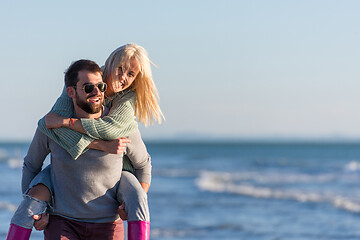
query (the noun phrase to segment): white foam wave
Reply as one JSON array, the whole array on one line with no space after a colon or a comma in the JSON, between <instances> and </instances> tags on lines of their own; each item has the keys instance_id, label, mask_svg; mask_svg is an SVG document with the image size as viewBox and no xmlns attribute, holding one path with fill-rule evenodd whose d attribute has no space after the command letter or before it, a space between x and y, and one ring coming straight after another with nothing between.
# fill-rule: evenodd
<instances>
[{"instance_id":1,"label":"white foam wave","mask_svg":"<svg viewBox=\"0 0 360 240\"><path fill-rule=\"evenodd\" d=\"M329 203L336 207L352 212L360 213L360 202L354 201L342 196L334 195L323 193L317 193L305 192L298 189L289 189L285 190L268 187L255 186L248 183L240 183L236 182L230 173L208 172L202 172L196 182L196 184L200 189L213 192L221 192L232 193L257 198L276 199L291 200L303 202Z\"/></svg>"},{"instance_id":2,"label":"white foam wave","mask_svg":"<svg viewBox=\"0 0 360 240\"><path fill-rule=\"evenodd\" d=\"M169 238L180 237L182 238L195 233L197 232L195 230L187 229L186 230L182 229L163 229L155 228L151 230L151 237L154 238Z\"/></svg>"},{"instance_id":3,"label":"white foam wave","mask_svg":"<svg viewBox=\"0 0 360 240\"><path fill-rule=\"evenodd\" d=\"M6 163L10 168L20 168L22 167L23 159L19 158L13 157L4 149L0 148L0 162Z\"/></svg>"},{"instance_id":4,"label":"white foam wave","mask_svg":"<svg viewBox=\"0 0 360 240\"><path fill-rule=\"evenodd\" d=\"M13 158L9 158L7 161L8 166L11 168L21 168L23 164L23 159Z\"/></svg>"},{"instance_id":5,"label":"white foam wave","mask_svg":"<svg viewBox=\"0 0 360 240\"><path fill-rule=\"evenodd\" d=\"M203 176L207 176L213 178L221 177L220 179L228 181L251 181L262 184L276 184L281 183L281 184L304 183L320 183L329 182L333 181L337 177L332 174L308 175L310 174L291 174L281 173L281 174L273 172L273 173L246 172L230 173L219 173L206 171L202 171L201 174Z\"/></svg>"},{"instance_id":6,"label":"white foam wave","mask_svg":"<svg viewBox=\"0 0 360 240\"><path fill-rule=\"evenodd\" d=\"M0 202L0 209L4 209L9 211L11 212L15 212L18 206L13 204L4 202Z\"/></svg>"},{"instance_id":7,"label":"white foam wave","mask_svg":"<svg viewBox=\"0 0 360 240\"><path fill-rule=\"evenodd\" d=\"M157 176L174 177L193 177L198 176L199 172L198 170L178 169L156 169L152 172L155 177L155 175Z\"/></svg>"},{"instance_id":8,"label":"white foam wave","mask_svg":"<svg viewBox=\"0 0 360 240\"><path fill-rule=\"evenodd\" d=\"M344 166L344 170L348 172L356 172L360 171L360 162L356 161L352 161L348 163Z\"/></svg>"}]
</instances>

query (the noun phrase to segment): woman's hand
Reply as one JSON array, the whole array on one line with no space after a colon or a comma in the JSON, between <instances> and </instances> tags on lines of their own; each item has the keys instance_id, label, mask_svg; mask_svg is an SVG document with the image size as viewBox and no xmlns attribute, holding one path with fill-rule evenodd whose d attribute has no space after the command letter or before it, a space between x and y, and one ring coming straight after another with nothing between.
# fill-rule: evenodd
<instances>
[{"instance_id":1,"label":"woman's hand","mask_svg":"<svg viewBox=\"0 0 360 240\"><path fill-rule=\"evenodd\" d=\"M46 126L48 129L59 128L64 126L65 125L65 121L67 118L61 116L55 113L51 112L45 116L45 120Z\"/></svg>"},{"instance_id":2,"label":"woman's hand","mask_svg":"<svg viewBox=\"0 0 360 240\"><path fill-rule=\"evenodd\" d=\"M34 215L33 217L35 221L34 224L35 229L39 231L44 230L46 227L49 221L49 215L48 213L44 213L39 215Z\"/></svg>"}]
</instances>

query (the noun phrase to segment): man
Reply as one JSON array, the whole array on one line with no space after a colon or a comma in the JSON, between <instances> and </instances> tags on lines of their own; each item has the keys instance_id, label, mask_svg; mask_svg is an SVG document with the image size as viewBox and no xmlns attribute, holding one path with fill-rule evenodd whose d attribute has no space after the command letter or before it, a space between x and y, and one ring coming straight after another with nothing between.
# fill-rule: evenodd
<instances>
[{"instance_id":1,"label":"man","mask_svg":"<svg viewBox=\"0 0 360 240\"><path fill-rule=\"evenodd\" d=\"M49 189L52 193L54 200L49 223L44 233L46 239L123 239L123 225L117 213L119 194L118 190L122 168L122 144L111 142L111 146L116 145L116 149L111 149L112 154L90 149L75 160L61 147L54 141L37 129L27 155L24 160L23 177L23 191L35 185L32 181L41 168L46 156L51 152L51 185ZM107 85L102 80L101 71L97 64L88 60L79 60L70 66L65 76L67 91L73 102L76 118L98 118L105 114L103 106L104 94ZM98 145L99 141L92 143L93 147L103 151L109 144ZM40 195L38 199L45 201L49 199L49 195L44 197ZM29 192L30 197L34 195L32 187Z\"/></svg>"}]
</instances>

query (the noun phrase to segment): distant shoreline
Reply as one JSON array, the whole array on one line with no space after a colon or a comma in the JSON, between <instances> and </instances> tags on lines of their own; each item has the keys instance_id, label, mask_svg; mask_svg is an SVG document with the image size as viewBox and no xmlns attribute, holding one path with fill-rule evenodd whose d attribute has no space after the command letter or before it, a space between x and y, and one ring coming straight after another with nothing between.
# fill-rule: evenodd
<instances>
[{"instance_id":1,"label":"distant shoreline","mask_svg":"<svg viewBox=\"0 0 360 240\"><path fill-rule=\"evenodd\" d=\"M164 145L179 144L214 144L225 144L248 145L256 145L260 144L269 145L274 145L278 144L285 145L287 144L292 145L314 145L312 144L321 145L335 145L342 144L346 145L359 144L360 146L360 139L174 139L144 139L145 144L160 144ZM15 145L29 145L32 141L18 140L0 140L0 146Z\"/></svg>"}]
</instances>

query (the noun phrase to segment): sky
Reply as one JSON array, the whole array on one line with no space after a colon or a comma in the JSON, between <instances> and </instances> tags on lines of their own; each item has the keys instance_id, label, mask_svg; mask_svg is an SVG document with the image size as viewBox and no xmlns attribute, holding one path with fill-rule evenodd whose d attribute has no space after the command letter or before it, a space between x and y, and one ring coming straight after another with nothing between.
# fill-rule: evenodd
<instances>
[{"instance_id":1,"label":"sky","mask_svg":"<svg viewBox=\"0 0 360 240\"><path fill-rule=\"evenodd\" d=\"M360 64L360 1L304 0L242 0L122 1L39 1L0 1L0 63L3 106L5 110L0 119L0 140L31 140L38 120L48 112L61 92L63 85L63 73L73 61L84 58L93 60L101 66L113 50L127 43L136 43L144 47L157 67L153 67L153 74L160 96L160 105L167 120L163 124L140 128L144 139L235 139L288 138L343 138L360 139Z\"/></svg>"}]
</instances>

